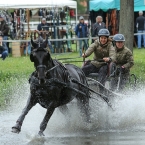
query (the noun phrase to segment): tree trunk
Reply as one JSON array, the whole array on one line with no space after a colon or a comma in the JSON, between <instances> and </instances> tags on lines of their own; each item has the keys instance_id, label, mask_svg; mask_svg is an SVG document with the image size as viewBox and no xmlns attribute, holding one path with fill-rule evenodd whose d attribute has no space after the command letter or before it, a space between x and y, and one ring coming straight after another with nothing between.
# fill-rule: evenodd
<instances>
[{"instance_id":1,"label":"tree trunk","mask_svg":"<svg viewBox=\"0 0 145 145\"><path fill-rule=\"evenodd\" d=\"M124 35L126 40L125 44L133 53L133 49L134 35L134 0L120 0L120 17L119 32L120 33Z\"/></svg>"}]
</instances>

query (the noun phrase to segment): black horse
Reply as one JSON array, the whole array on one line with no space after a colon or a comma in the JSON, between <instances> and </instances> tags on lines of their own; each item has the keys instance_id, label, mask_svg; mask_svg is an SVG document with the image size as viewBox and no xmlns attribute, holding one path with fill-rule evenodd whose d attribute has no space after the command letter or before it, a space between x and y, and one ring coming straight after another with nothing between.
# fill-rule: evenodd
<instances>
[{"instance_id":1,"label":"black horse","mask_svg":"<svg viewBox=\"0 0 145 145\"><path fill-rule=\"evenodd\" d=\"M90 117L89 100L90 96L89 95L89 90L79 84L74 82L78 82L88 86L85 75L84 74L81 69L74 65L70 64L62 65L61 63L54 59L55 60L52 59L49 52L46 48L47 41L43 42L40 39L38 44L34 43L32 39L31 38L31 42L33 47L32 51L30 55L30 60L33 62L36 69L32 74L29 80L30 86L30 95L28 99L27 103L16 123L16 125L12 127L12 132L17 133L21 132L21 127L25 117L31 108L38 103L43 107L47 109L46 115L40 125L40 128L39 135L44 135L43 133L46 128L48 122L55 109L55 108L60 107L62 111L63 110L62 108L68 109L67 108L66 104L73 100L75 98L77 98L77 102L79 107L81 110L82 114L84 114L84 120L85 118L88 123L90 121ZM66 112L66 110L63 111Z\"/></svg>"}]
</instances>

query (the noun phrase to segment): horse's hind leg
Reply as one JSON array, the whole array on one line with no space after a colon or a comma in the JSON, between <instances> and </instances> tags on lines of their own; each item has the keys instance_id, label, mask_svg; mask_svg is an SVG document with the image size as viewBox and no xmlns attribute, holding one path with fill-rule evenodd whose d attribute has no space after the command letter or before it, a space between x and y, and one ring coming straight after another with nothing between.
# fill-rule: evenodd
<instances>
[{"instance_id":1,"label":"horse's hind leg","mask_svg":"<svg viewBox=\"0 0 145 145\"><path fill-rule=\"evenodd\" d=\"M67 121L70 121L70 118L71 116L67 105L62 105L64 106L60 106L58 107L60 111L65 117Z\"/></svg>"},{"instance_id":2,"label":"horse's hind leg","mask_svg":"<svg viewBox=\"0 0 145 145\"><path fill-rule=\"evenodd\" d=\"M31 108L36 104L36 100L32 100L35 98L32 98L31 94L29 97L26 105L22 112L22 113L18 119L15 125L15 126L12 127L12 132L17 133L19 133L21 131L21 127L25 117Z\"/></svg>"},{"instance_id":3,"label":"horse's hind leg","mask_svg":"<svg viewBox=\"0 0 145 145\"><path fill-rule=\"evenodd\" d=\"M78 96L77 99L77 104L81 112L81 114L87 123L90 123L90 114L91 116L90 111L89 100L90 99L84 96Z\"/></svg>"},{"instance_id":4,"label":"horse's hind leg","mask_svg":"<svg viewBox=\"0 0 145 145\"><path fill-rule=\"evenodd\" d=\"M47 124L55 109L56 108L48 108L44 118L40 125L40 130L38 134L41 136L45 136L44 135L43 133L47 126Z\"/></svg>"},{"instance_id":5,"label":"horse's hind leg","mask_svg":"<svg viewBox=\"0 0 145 145\"><path fill-rule=\"evenodd\" d=\"M64 106L60 106L58 107L61 113L65 115L68 115L69 114L69 110L67 106L68 105L62 105Z\"/></svg>"}]
</instances>

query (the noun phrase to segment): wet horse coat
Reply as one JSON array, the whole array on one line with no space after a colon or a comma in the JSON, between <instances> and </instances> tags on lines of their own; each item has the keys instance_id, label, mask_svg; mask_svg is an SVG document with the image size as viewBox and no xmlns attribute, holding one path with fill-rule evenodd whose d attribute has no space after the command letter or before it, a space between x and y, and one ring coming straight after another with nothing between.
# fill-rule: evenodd
<instances>
[{"instance_id":1,"label":"wet horse coat","mask_svg":"<svg viewBox=\"0 0 145 145\"><path fill-rule=\"evenodd\" d=\"M86 121L89 121L89 110L89 98L90 98L89 94L89 90L71 81L74 79L83 84L87 86L88 86L85 75L84 74L81 69L74 65L68 64L64 66L59 62L57 60L53 60L50 55L47 49L44 48L44 42L41 46L40 44L39 47L33 50L30 56L30 60L33 62L36 69L36 71L32 73L32 74L29 80L30 86L30 95L28 99L27 103L16 123L16 125L12 127L12 132L17 133L21 132L21 127L25 117L31 108L38 103L43 107L47 109L45 116L43 120L40 125L40 128L39 135L44 135L43 132L46 128L48 122L55 109L55 108L59 107L63 107L63 106L71 101L75 98L77 98L79 106L82 112L85 116ZM64 108L68 108L65 105Z\"/></svg>"}]
</instances>

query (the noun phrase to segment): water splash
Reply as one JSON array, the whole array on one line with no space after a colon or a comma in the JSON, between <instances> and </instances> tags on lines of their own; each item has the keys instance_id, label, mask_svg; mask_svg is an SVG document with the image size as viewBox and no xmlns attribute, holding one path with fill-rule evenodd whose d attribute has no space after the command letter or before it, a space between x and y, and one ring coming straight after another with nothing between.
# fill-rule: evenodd
<instances>
[{"instance_id":1,"label":"water splash","mask_svg":"<svg viewBox=\"0 0 145 145\"><path fill-rule=\"evenodd\" d=\"M144 99L145 101L144 92L145 94L145 89L137 91L132 93L128 96L123 96L114 98L112 103L114 110L108 107L106 103L99 99L99 101L93 100L92 99L90 103L92 111L91 120L91 124L86 124L82 119L75 103L76 102L68 104L69 108L71 117L64 116L57 108L49 121L47 128L44 132L46 136L45 138L41 138L37 136L39 129L40 124L45 114L46 110L38 105L34 106L30 111L26 117L23 124L21 133L17 135L11 132L11 128L15 123L26 103L27 99L29 95L29 86L28 81L24 79L22 84L16 83L18 84L12 87L15 93L7 95L13 99L9 103L9 107L4 111L0 113L0 141L2 145L5 144L9 145L14 144L32 144L36 142L42 144L47 137L53 138L54 137L70 137L94 135L96 131L97 132L113 132L120 131L118 132L125 131L144 131L145 127L145 118L144 114L145 108Z\"/></svg>"},{"instance_id":2,"label":"water splash","mask_svg":"<svg viewBox=\"0 0 145 145\"><path fill-rule=\"evenodd\" d=\"M118 130L123 131L130 130L135 131L136 129L140 130L144 130L143 127L145 128L145 116L143 115L145 111L145 104L144 106L145 96L144 98L145 89L141 90L139 90L135 92L128 92L129 95L122 95L119 97L114 97L112 101L114 111L105 105L102 105L102 106L98 108L98 120L99 126L97 127L101 130L114 130L114 131Z\"/></svg>"}]
</instances>

